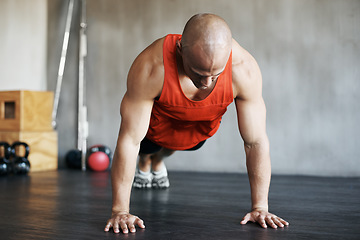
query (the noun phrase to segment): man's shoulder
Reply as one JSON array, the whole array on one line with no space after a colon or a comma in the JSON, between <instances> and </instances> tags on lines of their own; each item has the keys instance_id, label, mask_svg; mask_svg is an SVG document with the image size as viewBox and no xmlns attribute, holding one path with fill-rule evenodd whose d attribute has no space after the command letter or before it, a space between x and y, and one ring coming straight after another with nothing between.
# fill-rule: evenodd
<instances>
[{"instance_id":1,"label":"man's shoulder","mask_svg":"<svg viewBox=\"0 0 360 240\"><path fill-rule=\"evenodd\" d=\"M162 45L164 41L164 37L156 40L146 48L137 56L132 65L129 72L128 77L128 90L130 86L134 86L130 89L136 89L137 92L142 92L142 95L149 95L153 98L159 95L161 91L163 83L164 75L163 58L162 49ZM144 94L144 92L151 92L148 94Z\"/></svg>"},{"instance_id":2,"label":"man's shoulder","mask_svg":"<svg viewBox=\"0 0 360 240\"><path fill-rule=\"evenodd\" d=\"M139 72L144 71L149 73L149 74L155 70L153 69L162 68L163 68L163 44L165 37L157 39L153 42L142 51L136 58L133 63L132 68L131 70Z\"/></svg>"},{"instance_id":3,"label":"man's shoulder","mask_svg":"<svg viewBox=\"0 0 360 240\"><path fill-rule=\"evenodd\" d=\"M233 67L252 67L254 64L257 65L255 58L244 48L241 46L239 44L236 40L233 39L232 46L232 63Z\"/></svg>"},{"instance_id":4,"label":"man's shoulder","mask_svg":"<svg viewBox=\"0 0 360 240\"><path fill-rule=\"evenodd\" d=\"M138 57L146 58L145 59L145 60L153 62L153 61L156 62L161 60L162 63L163 42L164 44L165 37L163 37L158 39L153 42L140 53Z\"/></svg>"},{"instance_id":5,"label":"man's shoulder","mask_svg":"<svg viewBox=\"0 0 360 240\"><path fill-rule=\"evenodd\" d=\"M262 81L261 73L258 65L254 57L246 50L242 47L233 39L232 54L232 72L234 95L238 97L239 96L243 96L254 91L261 91Z\"/></svg>"}]
</instances>

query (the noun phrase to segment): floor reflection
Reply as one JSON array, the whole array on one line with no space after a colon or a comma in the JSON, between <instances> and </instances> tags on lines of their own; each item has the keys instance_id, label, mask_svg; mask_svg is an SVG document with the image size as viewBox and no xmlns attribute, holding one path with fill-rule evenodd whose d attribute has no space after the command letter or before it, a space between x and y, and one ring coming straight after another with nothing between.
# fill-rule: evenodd
<instances>
[{"instance_id":1,"label":"floor reflection","mask_svg":"<svg viewBox=\"0 0 360 240\"><path fill-rule=\"evenodd\" d=\"M33 228L42 229L42 233L39 232L39 235L46 234L46 235L51 234L51 229L56 225L57 219L57 199L59 194L58 187L58 181L57 173L51 172L53 177L49 179L46 173L41 174L40 172L34 178L32 174L20 176L9 176L8 180L9 186L16 184L16 188L8 189L7 188L8 196L12 198L11 206L7 206L11 209L12 215L17 216L22 216L17 218L17 227L13 234L14 239L19 239L28 234ZM21 226L27 226L26 228Z\"/></svg>"}]
</instances>

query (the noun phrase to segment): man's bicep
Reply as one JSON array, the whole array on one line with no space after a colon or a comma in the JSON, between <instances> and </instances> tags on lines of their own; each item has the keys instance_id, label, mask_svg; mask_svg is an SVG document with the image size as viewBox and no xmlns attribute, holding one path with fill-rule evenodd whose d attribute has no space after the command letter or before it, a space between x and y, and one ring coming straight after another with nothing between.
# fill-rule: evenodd
<instances>
[{"instance_id":1,"label":"man's bicep","mask_svg":"<svg viewBox=\"0 0 360 240\"><path fill-rule=\"evenodd\" d=\"M121 124L119 137L131 137L126 139L132 140L136 144L140 142L143 139L147 132L150 120L151 113L154 100L160 93L162 88L161 81L157 80L162 78L160 77L157 65L150 61L148 51L144 51L136 58L129 71L127 82L127 90L122 101L120 110L121 116Z\"/></svg>"},{"instance_id":2,"label":"man's bicep","mask_svg":"<svg viewBox=\"0 0 360 240\"><path fill-rule=\"evenodd\" d=\"M121 118L121 122L120 131L119 135L129 137L133 140L135 144L139 143L145 136L147 132L150 120L151 113L153 104L153 100L144 100L140 98L136 98L132 97L127 93L126 93L122 101L120 110Z\"/></svg>"},{"instance_id":3,"label":"man's bicep","mask_svg":"<svg viewBox=\"0 0 360 240\"><path fill-rule=\"evenodd\" d=\"M266 110L264 102L262 98L251 100L247 100L235 99L236 112L237 110L238 125L241 136L243 138L245 145L251 145L260 143L267 138L266 131Z\"/></svg>"}]
</instances>

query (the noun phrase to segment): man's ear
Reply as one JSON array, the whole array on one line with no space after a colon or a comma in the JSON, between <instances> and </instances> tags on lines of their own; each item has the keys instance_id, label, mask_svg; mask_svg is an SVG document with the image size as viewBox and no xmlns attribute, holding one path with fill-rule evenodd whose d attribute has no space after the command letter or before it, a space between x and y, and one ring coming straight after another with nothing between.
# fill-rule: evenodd
<instances>
[{"instance_id":1,"label":"man's ear","mask_svg":"<svg viewBox=\"0 0 360 240\"><path fill-rule=\"evenodd\" d=\"M176 47L177 51L181 56L182 54L182 49L181 38L180 40L176 40Z\"/></svg>"}]
</instances>

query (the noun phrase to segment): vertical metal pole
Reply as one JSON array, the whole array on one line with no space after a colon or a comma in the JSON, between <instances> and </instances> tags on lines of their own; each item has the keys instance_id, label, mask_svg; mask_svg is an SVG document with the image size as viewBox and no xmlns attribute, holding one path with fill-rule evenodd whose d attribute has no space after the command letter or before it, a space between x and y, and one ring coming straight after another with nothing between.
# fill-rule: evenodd
<instances>
[{"instance_id":1,"label":"vertical metal pole","mask_svg":"<svg viewBox=\"0 0 360 240\"><path fill-rule=\"evenodd\" d=\"M81 15L80 19L79 54L79 71L78 102L78 150L81 151L82 156L81 161L82 170L85 171L86 169L86 158L87 144L88 130L87 113L87 109L85 103L85 84L86 80L85 71L85 59L87 55L87 41L86 30L87 26L86 19L86 0L81 0Z\"/></svg>"},{"instance_id":2,"label":"vertical metal pole","mask_svg":"<svg viewBox=\"0 0 360 240\"><path fill-rule=\"evenodd\" d=\"M73 12L74 0L70 0L69 2L67 15L65 27L65 31L63 39L62 49L60 61L59 65L58 74L55 93L54 100L54 102L52 114L52 126L55 130L56 126L56 120L59 101L64 70L64 69L66 61L68 46L69 39L71 26Z\"/></svg>"}]
</instances>

